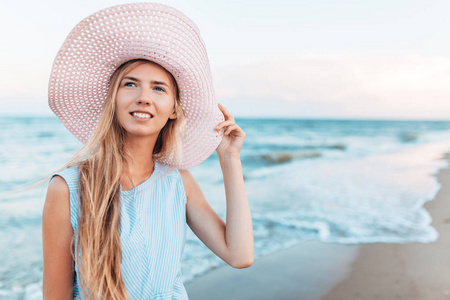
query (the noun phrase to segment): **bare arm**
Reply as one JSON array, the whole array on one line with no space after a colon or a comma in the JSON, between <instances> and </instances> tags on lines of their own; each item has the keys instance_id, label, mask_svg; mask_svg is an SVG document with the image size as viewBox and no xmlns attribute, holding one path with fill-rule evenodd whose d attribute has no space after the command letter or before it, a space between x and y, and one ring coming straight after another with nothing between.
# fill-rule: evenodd
<instances>
[{"instance_id":1,"label":"bare arm","mask_svg":"<svg viewBox=\"0 0 450 300\"><path fill-rule=\"evenodd\" d=\"M51 181L49 185L43 210L42 229L43 251L44 268L43 269L43 297L45 300L62 299L73 299L73 261L71 253L71 240L74 233L70 221L70 200L69 189L64 179L59 176L55 176Z\"/></svg>"},{"instance_id":2,"label":"bare arm","mask_svg":"<svg viewBox=\"0 0 450 300\"><path fill-rule=\"evenodd\" d=\"M237 268L245 268L252 265L254 256L253 249L253 238L252 225L249 206L245 194L243 198L238 198L243 195L232 187L226 188L227 200L227 222L225 223L222 219L211 207L207 201L200 187L195 179L188 170L180 170L184 184L188 200L186 206L187 220L188 225L200 240L213 252L232 267ZM224 178L226 186L234 185L233 180L228 179L234 175L229 168L238 167L234 170L238 170L240 166L240 160L237 166L233 160L230 165L224 166L227 179Z\"/></svg>"},{"instance_id":3,"label":"bare arm","mask_svg":"<svg viewBox=\"0 0 450 300\"><path fill-rule=\"evenodd\" d=\"M252 223L249 205L245 190L240 157L236 156L227 156L219 157L220 163L223 173L227 203L226 208L226 239L229 250L233 260L239 265L243 267L247 267L253 265L254 256L253 233Z\"/></svg>"},{"instance_id":4,"label":"bare arm","mask_svg":"<svg viewBox=\"0 0 450 300\"><path fill-rule=\"evenodd\" d=\"M196 181L188 171L182 171L183 180L188 198L187 209L187 221L189 226L208 248L230 265L236 268L244 268L253 265L254 256L253 229L248 199L246 195L240 158L239 153L246 134L235 123L233 117L223 106L219 105L225 117L225 121L219 124L217 129L226 128L222 142L216 150L218 155L223 174L226 197L226 224L209 205Z\"/></svg>"}]
</instances>

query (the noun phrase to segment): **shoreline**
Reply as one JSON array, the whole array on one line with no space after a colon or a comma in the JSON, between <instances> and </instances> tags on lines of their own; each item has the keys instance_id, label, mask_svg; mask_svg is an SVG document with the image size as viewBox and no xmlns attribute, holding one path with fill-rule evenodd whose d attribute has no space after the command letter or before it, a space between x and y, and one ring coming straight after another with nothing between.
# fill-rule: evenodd
<instances>
[{"instance_id":1,"label":"shoreline","mask_svg":"<svg viewBox=\"0 0 450 300\"><path fill-rule=\"evenodd\" d=\"M401 244L385 243L365 244L361 245L358 257L352 264L352 270L349 275L325 295L320 300L377 299L408 299L427 300L450 299L450 258L449 254L450 240L450 169L448 166L439 170L435 176L441 187L432 200L426 202L423 207L429 212L432 218L432 225L439 233L439 237L435 242L427 243L411 243ZM450 162L450 153L446 153L443 158Z\"/></svg>"},{"instance_id":2,"label":"shoreline","mask_svg":"<svg viewBox=\"0 0 450 300\"><path fill-rule=\"evenodd\" d=\"M189 297L196 300L209 299L303 299L337 300L368 299L418 299L422 300L439 299L450 299L450 256L448 252L450 244L450 201L445 199L450 198L450 167L446 166L436 171L434 175L440 187L434 198L426 202L423 207L429 212L433 220L431 225L440 233L437 241L427 244L416 242L401 244L392 243L346 244L325 243L317 240L302 242L289 248L256 259L251 267L244 269L234 269L229 266L223 266L200 275L185 285ZM442 159L450 162L450 153L445 153Z\"/></svg>"}]
</instances>

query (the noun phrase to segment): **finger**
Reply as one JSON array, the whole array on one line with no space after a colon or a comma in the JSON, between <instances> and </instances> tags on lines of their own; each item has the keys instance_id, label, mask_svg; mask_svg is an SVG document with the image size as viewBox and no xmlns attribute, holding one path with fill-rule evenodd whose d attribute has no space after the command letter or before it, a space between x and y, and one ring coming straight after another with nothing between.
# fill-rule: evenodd
<instances>
[{"instance_id":1,"label":"finger","mask_svg":"<svg viewBox=\"0 0 450 300\"><path fill-rule=\"evenodd\" d=\"M216 127L216 128L220 129L220 128L234 124L236 124L234 120L226 120L224 121L223 121L219 123L218 124Z\"/></svg>"},{"instance_id":2,"label":"finger","mask_svg":"<svg viewBox=\"0 0 450 300\"><path fill-rule=\"evenodd\" d=\"M225 121L224 121L220 123L216 126L216 130L219 130L224 127L227 126L234 124L236 123L232 120L227 120Z\"/></svg>"},{"instance_id":3,"label":"finger","mask_svg":"<svg viewBox=\"0 0 450 300\"><path fill-rule=\"evenodd\" d=\"M225 119L235 120L234 119L234 118L232 114L220 103L218 103L220 109L223 113L225 117Z\"/></svg>"},{"instance_id":4,"label":"finger","mask_svg":"<svg viewBox=\"0 0 450 300\"><path fill-rule=\"evenodd\" d=\"M227 135L233 131L234 130L239 129L239 126L237 124L233 124L233 125L228 126L227 131L226 129L225 135Z\"/></svg>"}]
</instances>

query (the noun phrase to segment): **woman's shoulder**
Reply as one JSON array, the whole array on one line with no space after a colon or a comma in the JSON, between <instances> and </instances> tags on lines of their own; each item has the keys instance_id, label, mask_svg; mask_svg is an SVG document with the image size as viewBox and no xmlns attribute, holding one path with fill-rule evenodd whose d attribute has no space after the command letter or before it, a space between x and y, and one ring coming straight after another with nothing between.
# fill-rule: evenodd
<instances>
[{"instance_id":1,"label":"woman's shoulder","mask_svg":"<svg viewBox=\"0 0 450 300\"><path fill-rule=\"evenodd\" d=\"M71 166L73 167L68 167L60 171L55 173L51 176L47 190L47 194L45 204L46 207L50 207L56 210L65 210L69 207L68 202L64 201L60 201L59 199L69 199L73 189L73 185L75 178L77 175L77 166Z\"/></svg>"},{"instance_id":2,"label":"woman's shoulder","mask_svg":"<svg viewBox=\"0 0 450 300\"><path fill-rule=\"evenodd\" d=\"M55 190L60 191L64 190L68 192L69 190L73 190L73 189L78 183L78 167L77 165L73 165L65 168L53 174L52 175L49 182L49 190Z\"/></svg>"},{"instance_id":3,"label":"woman's shoulder","mask_svg":"<svg viewBox=\"0 0 450 300\"><path fill-rule=\"evenodd\" d=\"M163 174L167 174L167 176L171 176L176 178L180 180L183 184L184 189L187 197L189 194L189 192L196 183L195 179L189 170L183 169L179 169L168 165L161 162L156 162L157 166L159 170Z\"/></svg>"},{"instance_id":4,"label":"woman's shoulder","mask_svg":"<svg viewBox=\"0 0 450 300\"><path fill-rule=\"evenodd\" d=\"M197 186L198 185L197 182L194 177L189 170L178 170L181 178L182 178L184 188L186 195L187 198L189 198L190 193L191 195L191 190Z\"/></svg>"},{"instance_id":5,"label":"woman's shoulder","mask_svg":"<svg viewBox=\"0 0 450 300\"><path fill-rule=\"evenodd\" d=\"M64 243L70 244L71 237L74 231L72 223L71 214L70 192L69 187L63 177L54 175L48 186L47 192L42 213L43 243L50 245L57 243L59 244ZM55 249L51 250L52 255L56 255L59 250Z\"/></svg>"},{"instance_id":6,"label":"woman's shoulder","mask_svg":"<svg viewBox=\"0 0 450 300\"><path fill-rule=\"evenodd\" d=\"M78 187L78 177L79 169L78 165L72 165L54 173L51 177L48 187L46 203L48 202L47 206L56 210L60 210L65 219L69 216L73 231L77 230L78 207L79 194Z\"/></svg>"},{"instance_id":7,"label":"woman's shoulder","mask_svg":"<svg viewBox=\"0 0 450 300\"><path fill-rule=\"evenodd\" d=\"M51 179L50 184L49 182L47 193L47 197L56 198L65 197L69 197L69 193L70 193L69 187L64 177L60 176L56 176L60 174L54 174Z\"/></svg>"}]
</instances>

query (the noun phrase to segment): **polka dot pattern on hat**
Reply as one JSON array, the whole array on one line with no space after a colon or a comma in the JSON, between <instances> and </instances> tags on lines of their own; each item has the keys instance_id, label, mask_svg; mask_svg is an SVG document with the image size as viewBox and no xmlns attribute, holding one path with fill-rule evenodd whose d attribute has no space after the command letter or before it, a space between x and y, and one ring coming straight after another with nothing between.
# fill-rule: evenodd
<instances>
[{"instance_id":1,"label":"polka dot pattern on hat","mask_svg":"<svg viewBox=\"0 0 450 300\"><path fill-rule=\"evenodd\" d=\"M206 49L198 28L189 18L179 11L166 5L151 3L135 3L115 6L99 11L86 18L76 25L65 40L54 61L49 81L48 98L50 108L72 134L85 144L90 139L95 129L108 91L110 78L117 68L125 62L135 59L145 59L159 64L172 74L178 85L181 104L186 117L186 129L183 136L181 161L175 160L174 155L156 156L155 160L183 169L188 169L200 163L210 156L220 143L223 133L213 130L215 126L225 118L217 106Z\"/></svg>"}]
</instances>

